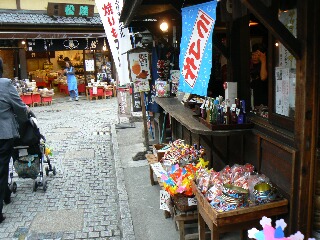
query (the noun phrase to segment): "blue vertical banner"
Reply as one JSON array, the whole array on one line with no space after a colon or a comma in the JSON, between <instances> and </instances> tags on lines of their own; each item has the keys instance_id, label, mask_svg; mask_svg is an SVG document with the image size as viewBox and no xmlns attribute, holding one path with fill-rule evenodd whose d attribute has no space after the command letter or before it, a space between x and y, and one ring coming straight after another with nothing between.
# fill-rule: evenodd
<instances>
[{"instance_id":1,"label":"blue vertical banner","mask_svg":"<svg viewBox=\"0 0 320 240\"><path fill-rule=\"evenodd\" d=\"M184 8L182 8L182 35L180 47L180 56L179 60L180 72L179 91L195 94L202 96L207 96L207 90L211 72L212 62L212 52L213 50L212 37L216 16L216 12L217 0Z\"/></svg>"}]
</instances>

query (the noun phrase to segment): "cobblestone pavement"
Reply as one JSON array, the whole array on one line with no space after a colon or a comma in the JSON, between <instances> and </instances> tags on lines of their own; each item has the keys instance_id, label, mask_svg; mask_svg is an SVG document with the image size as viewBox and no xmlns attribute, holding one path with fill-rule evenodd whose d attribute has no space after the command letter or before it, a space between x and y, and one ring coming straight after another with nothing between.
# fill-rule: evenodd
<instances>
[{"instance_id":1,"label":"cobblestone pavement","mask_svg":"<svg viewBox=\"0 0 320 240\"><path fill-rule=\"evenodd\" d=\"M40 239L105 239L109 240L128 239L135 240L132 222L124 180L119 158L117 138L114 124L118 123L117 108L117 98L88 101L82 96L78 102L69 102L67 97L54 99L52 106L45 106L33 107L32 110L36 115L41 132L47 138L47 145L54 151L50 161L57 171L55 177L50 171L47 181L47 189L45 193L40 187L33 193L33 180L18 178L14 173L14 180L18 185L16 193L12 195L12 203L4 206L4 214L7 218L0 226L0 239Z\"/></svg>"}]
</instances>

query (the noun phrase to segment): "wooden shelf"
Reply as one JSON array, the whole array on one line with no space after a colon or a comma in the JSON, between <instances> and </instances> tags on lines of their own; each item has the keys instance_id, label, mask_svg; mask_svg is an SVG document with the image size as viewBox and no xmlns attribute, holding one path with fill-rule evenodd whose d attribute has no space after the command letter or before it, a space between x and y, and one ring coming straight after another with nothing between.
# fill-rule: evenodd
<instances>
[{"instance_id":1,"label":"wooden shelf","mask_svg":"<svg viewBox=\"0 0 320 240\"><path fill-rule=\"evenodd\" d=\"M199 119L191 109L185 107L178 99L173 97L163 98L156 97L155 100L164 110L170 114L170 116L174 118L189 130L193 133L197 134L206 135L225 136L243 133L247 131L252 131L248 128L238 129L234 129L212 130L210 129L199 121Z\"/></svg>"}]
</instances>

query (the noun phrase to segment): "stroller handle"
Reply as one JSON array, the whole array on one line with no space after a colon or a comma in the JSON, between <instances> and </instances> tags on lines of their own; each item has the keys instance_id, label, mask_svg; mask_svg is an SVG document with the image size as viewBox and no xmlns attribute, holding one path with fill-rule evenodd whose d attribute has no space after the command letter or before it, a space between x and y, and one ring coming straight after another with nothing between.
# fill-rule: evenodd
<instances>
[{"instance_id":1,"label":"stroller handle","mask_svg":"<svg viewBox=\"0 0 320 240\"><path fill-rule=\"evenodd\" d=\"M46 138L41 134L40 135L41 140L42 139L44 143L46 142Z\"/></svg>"}]
</instances>

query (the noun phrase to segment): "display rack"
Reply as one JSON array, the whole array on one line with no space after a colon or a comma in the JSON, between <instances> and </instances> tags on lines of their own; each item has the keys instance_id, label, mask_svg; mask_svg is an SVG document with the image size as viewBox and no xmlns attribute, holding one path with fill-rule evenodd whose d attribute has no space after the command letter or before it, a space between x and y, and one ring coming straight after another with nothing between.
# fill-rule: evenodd
<instances>
[{"instance_id":1,"label":"display rack","mask_svg":"<svg viewBox=\"0 0 320 240\"><path fill-rule=\"evenodd\" d=\"M199 240L205 240L205 225L207 225L211 231L211 240L219 240L219 233L229 232L239 230L246 230L258 225L261 218L265 216L268 217L277 216L288 213L288 200L284 199L264 204L251 206L228 211L224 212L219 212L214 209L207 200L197 187L196 183L192 181L192 189L197 199L198 205L198 218ZM243 239L246 234L242 234Z\"/></svg>"}]
</instances>

